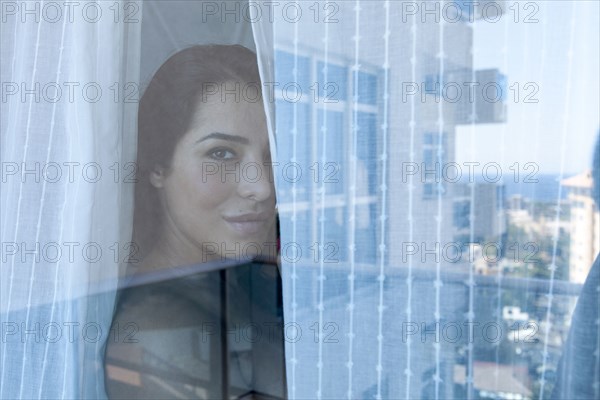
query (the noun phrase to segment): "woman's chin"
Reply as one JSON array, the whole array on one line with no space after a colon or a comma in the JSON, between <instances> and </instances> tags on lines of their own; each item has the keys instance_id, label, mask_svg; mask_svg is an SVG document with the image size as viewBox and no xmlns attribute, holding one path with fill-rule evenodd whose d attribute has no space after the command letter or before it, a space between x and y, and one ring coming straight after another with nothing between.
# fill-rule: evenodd
<instances>
[{"instance_id":1,"label":"woman's chin","mask_svg":"<svg viewBox=\"0 0 600 400\"><path fill-rule=\"evenodd\" d=\"M260 236L259 234L265 231L266 227L266 221L247 221L243 222L226 222L227 225L232 232L237 235L241 237L251 237Z\"/></svg>"}]
</instances>

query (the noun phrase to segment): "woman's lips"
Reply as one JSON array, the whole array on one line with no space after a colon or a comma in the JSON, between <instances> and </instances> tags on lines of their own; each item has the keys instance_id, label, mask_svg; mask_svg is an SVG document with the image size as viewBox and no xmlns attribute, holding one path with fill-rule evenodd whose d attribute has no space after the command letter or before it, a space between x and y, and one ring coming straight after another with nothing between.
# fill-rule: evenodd
<instances>
[{"instance_id":1,"label":"woman's lips","mask_svg":"<svg viewBox=\"0 0 600 400\"><path fill-rule=\"evenodd\" d=\"M255 234L265 230L265 223L272 217L272 213L263 212L261 213L250 213L226 216L222 217L234 231L244 235Z\"/></svg>"}]
</instances>

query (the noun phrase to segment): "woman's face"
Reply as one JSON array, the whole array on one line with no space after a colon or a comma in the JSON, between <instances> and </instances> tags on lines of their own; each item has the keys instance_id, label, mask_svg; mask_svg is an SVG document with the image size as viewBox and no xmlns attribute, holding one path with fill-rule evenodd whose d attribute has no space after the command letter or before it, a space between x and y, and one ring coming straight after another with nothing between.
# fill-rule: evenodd
<instances>
[{"instance_id":1,"label":"woman's face","mask_svg":"<svg viewBox=\"0 0 600 400\"><path fill-rule=\"evenodd\" d=\"M219 258L241 258L267 252L272 255L275 238L275 197L270 160L269 143L264 109L260 101L250 102L227 95L224 103L219 94L209 96L199 104L190 129L181 139L175 149L170 168L152 174L151 182L159 189L165 220L163 236L171 250L180 253L175 258L184 258L190 262L202 262Z\"/></svg>"}]
</instances>

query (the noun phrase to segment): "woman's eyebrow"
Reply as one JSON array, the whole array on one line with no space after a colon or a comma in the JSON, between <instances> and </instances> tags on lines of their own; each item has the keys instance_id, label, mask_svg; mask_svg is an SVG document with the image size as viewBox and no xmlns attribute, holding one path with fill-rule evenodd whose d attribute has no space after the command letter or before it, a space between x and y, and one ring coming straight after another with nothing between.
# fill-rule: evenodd
<instances>
[{"instance_id":1,"label":"woman's eyebrow","mask_svg":"<svg viewBox=\"0 0 600 400\"><path fill-rule=\"evenodd\" d=\"M236 135L232 135L219 132L214 132L196 141L196 143L199 143L204 141L208 139L218 139L231 141L247 145L247 144L251 143L250 142L248 138Z\"/></svg>"}]
</instances>

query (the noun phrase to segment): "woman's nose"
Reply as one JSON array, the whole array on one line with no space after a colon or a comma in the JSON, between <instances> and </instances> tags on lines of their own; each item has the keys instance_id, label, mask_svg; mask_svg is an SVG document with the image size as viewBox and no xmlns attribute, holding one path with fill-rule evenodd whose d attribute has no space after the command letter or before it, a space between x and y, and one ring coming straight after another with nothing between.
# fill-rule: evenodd
<instances>
[{"instance_id":1,"label":"woman's nose","mask_svg":"<svg viewBox=\"0 0 600 400\"><path fill-rule=\"evenodd\" d=\"M252 199L259 202L269 199L274 194L273 175L271 163L263 162L253 161L242 165L240 180L238 187L238 191L241 197Z\"/></svg>"}]
</instances>

